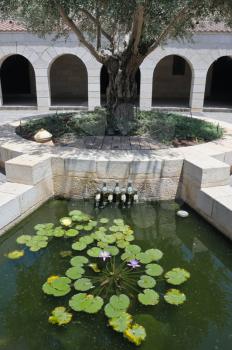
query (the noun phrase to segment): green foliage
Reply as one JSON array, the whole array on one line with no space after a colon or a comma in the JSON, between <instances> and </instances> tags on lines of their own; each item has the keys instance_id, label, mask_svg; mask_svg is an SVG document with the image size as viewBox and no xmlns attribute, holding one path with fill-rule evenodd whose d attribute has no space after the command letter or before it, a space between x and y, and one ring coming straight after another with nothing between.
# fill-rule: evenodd
<instances>
[{"instance_id":1,"label":"green foliage","mask_svg":"<svg viewBox=\"0 0 232 350\"><path fill-rule=\"evenodd\" d=\"M176 289L171 289L167 291L167 292L164 296L165 301L170 304L173 305L177 305L175 306L182 304L186 301L186 297L185 294Z\"/></svg>"},{"instance_id":2,"label":"green foliage","mask_svg":"<svg viewBox=\"0 0 232 350\"><path fill-rule=\"evenodd\" d=\"M21 258L23 255L24 257L24 251L22 250L14 250L16 251L9 252L6 256L10 259L15 260Z\"/></svg>"},{"instance_id":3,"label":"green foliage","mask_svg":"<svg viewBox=\"0 0 232 350\"><path fill-rule=\"evenodd\" d=\"M82 252L71 258L64 277L57 275L50 276L42 287L43 292L48 295L56 297L63 297L74 291L80 292L69 297L69 307L75 311L93 314L99 312L104 307L104 312L111 327L137 346L147 337L144 327L135 323L128 311L131 305L131 300L138 301L145 306L154 306L158 304L160 299L159 294L162 293L166 302L175 305L182 304L186 298L184 294L175 289L171 289L166 292L158 289L159 293L153 287L164 279L159 278L163 271L163 267L155 262L159 261L163 256L163 252L158 249L153 248L143 251L139 245L130 243L136 238L132 228L124 223L123 219L119 218L115 219L110 223L109 218L103 218L98 221L78 210L72 210L69 215L60 220L61 226L56 227L51 223L35 225L35 235L23 235L17 238L17 243L26 246L35 251L46 247L52 239L62 239L74 249ZM55 308L49 318L50 323L58 325L64 325L72 320L72 316L63 306ZM174 268L165 274L166 282L173 284L181 284L189 278L190 274L182 268ZM9 258L18 258L25 253L21 251L14 251L8 254ZM73 254L68 250L59 252L62 257L67 257ZM165 283L161 283L161 289L165 287ZM91 289L91 294L86 293Z\"/></svg>"},{"instance_id":4,"label":"green foliage","mask_svg":"<svg viewBox=\"0 0 232 350\"><path fill-rule=\"evenodd\" d=\"M183 283L189 279L190 277L190 273L187 271L183 269L179 268L173 268L173 269L169 271L165 274L165 278L167 281L169 283L173 285L179 285Z\"/></svg>"},{"instance_id":5,"label":"green foliage","mask_svg":"<svg viewBox=\"0 0 232 350\"><path fill-rule=\"evenodd\" d=\"M192 118L170 113L164 113L153 111L140 111L137 115L137 128L130 134L148 135L155 140L168 144L171 144L175 140L185 140L197 142L210 141L223 137L223 129L216 125L200 119ZM59 137L65 134L71 133L81 137L83 133L80 129L73 127L70 131L64 115L62 120L58 114L54 120L54 116L28 121L17 132L24 137L30 139L39 129L43 127L54 135L55 140L59 140ZM61 219L61 225L69 227L71 224L71 220L78 222L88 221L89 217L85 215L80 211L73 210L69 213L70 217ZM112 232L117 232L122 227L120 219L114 219L114 225L108 228ZM77 230L82 229L89 231L95 227L95 223L90 221L88 225L81 226L81 228L76 227ZM79 116L78 120L83 119L83 124L85 119L90 120L92 111ZM46 224L44 225L39 225L40 230L51 229L50 224ZM56 124L59 124L60 129L62 126L63 133L62 135L57 131ZM76 120L77 116L69 114L68 117L71 123L72 119ZM100 223L106 224L109 222L107 218L100 219ZM96 126L93 129L93 135L97 135L99 131ZM98 118L104 118L104 114L101 110L95 113L100 113ZM54 130L49 129L50 123L50 118L53 122ZM104 129L102 135L106 134Z\"/></svg>"},{"instance_id":6,"label":"green foliage","mask_svg":"<svg viewBox=\"0 0 232 350\"><path fill-rule=\"evenodd\" d=\"M138 296L138 300L144 305L154 305L158 304L159 300L159 294L155 291L151 289L145 289L143 293L139 293Z\"/></svg>"},{"instance_id":7,"label":"green foliage","mask_svg":"<svg viewBox=\"0 0 232 350\"><path fill-rule=\"evenodd\" d=\"M52 315L48 317L50 318L47 320L52 324L56 324L60 326L63 325L67 324L71 321L72 317L72 314L67 312L65 307L57 307L52 311Z\"/></svg>"}]
</instances>

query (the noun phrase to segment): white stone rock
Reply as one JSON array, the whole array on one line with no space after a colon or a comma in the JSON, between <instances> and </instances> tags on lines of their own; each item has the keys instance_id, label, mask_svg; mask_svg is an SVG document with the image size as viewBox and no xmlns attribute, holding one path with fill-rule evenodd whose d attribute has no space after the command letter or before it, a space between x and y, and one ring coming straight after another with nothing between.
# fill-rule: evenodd
<instances>
[{"instance_id":1,"label":"white stone rock","mask_svg":"<svg viewBox=\"0 0 232 350\"><path fill-rule=\"evenodd\" d=\"M187 211L181 210L177 212L177 216L184 218L188 217L189 215L189 213Z\"/></svg>"},{"instance_id":2,"label":"white stone rock","mask_svg":"<svg viewBox=\"0 0 232 350\"><path fill-rule=\"evenodd\" d=\"M34 136L34 140L39 143L45 143L49 141L51 141L53 135L51 133L44 129L40 129Z\"/></svg>"}]
</instances>

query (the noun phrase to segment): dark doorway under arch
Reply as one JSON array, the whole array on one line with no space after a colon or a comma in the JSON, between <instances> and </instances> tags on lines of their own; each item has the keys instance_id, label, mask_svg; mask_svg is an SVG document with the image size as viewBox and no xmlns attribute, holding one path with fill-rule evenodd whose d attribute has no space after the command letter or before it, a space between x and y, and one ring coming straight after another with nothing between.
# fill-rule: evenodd
<instances>
[{"instance_id":1,"label":"dark doorway under arch","mask_svg":"<svg viewBox=\"0 0 232 350\"><path fill-rule=\"evenodd\" d=\"M180 56L176 55L170 55L163 58L157 65L154 71L153 76L152 106L157 107L159 106L164 107L181 107L188 108L190 103L190 96L192 76L191 68L186 60Z\"/></svg>"},{"instance_id":2,"label":"dark doorway under arch","mask_svg":"<svg viewBox=\"0 0 232 350\"><path fill-rule=\"evenodd\" d=\"M232 108L232 84L231 80L232 74L232 58L228 56L223 56L214 62L210 67L207 74L206 83L204 105L204 107L221 108Z\"/></svg>"},{"instance_id":3,"label":"dark doorway under arch","mask_svg":"<svg viewBox=\"0 0 232 350\"><path fill-rule=\"evenodd\" d=\"M106 93L109 82L109 78L107 70L107 69L104 64L101 69L100 79L100 83L101 101L101 105L104 106L106 105ZM135 78L137 86L137 94L136 98L134 102L138 107L139 103L140 91L140 86L141 78L140 69L138 69L136 73Z\"/></svg>"},{"instance_id":4,"label":"dark doorway under arch","mask_svg":"<svg viewBox=\"0 0 232 350\"><path fill-rule=\"evenodd\" d=\"M50 83L51 105L64 106L88 106L88 76L86 67L84 63L77 56L70 54L66 54L57 58L52 64L50 71Z\"/></svg>"},{"instance_id":5,"label":"dark doorway under arch","mask_svg":"<svg viewBox=\"0 0 232 350\"><path fill-rule=\"evenodd\" d=\"M18 55L12 55L5 59L1 67L1 72L0 70L1 78L1 85L2 91L3 105L25 106L32 106L36 105L36 90L35 73L33 67L29 61L25 57Z\"/></svg>"}]
</instances>

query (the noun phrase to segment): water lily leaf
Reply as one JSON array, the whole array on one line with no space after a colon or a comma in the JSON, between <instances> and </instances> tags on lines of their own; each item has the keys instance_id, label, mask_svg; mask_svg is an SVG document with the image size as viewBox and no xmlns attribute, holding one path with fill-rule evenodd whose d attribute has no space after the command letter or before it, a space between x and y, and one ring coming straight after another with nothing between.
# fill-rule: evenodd
<instances>
[{"instance_id":1,"label":"water lily leaf","mask_svg":"<svg viewBox=\"0 0 232 350\"><path fill-rule=\"evenodd\" d=\"M113 235L104 235L102 238L102 242L104 242L110 244L115 242L116 241L116 237Z\"/></svg>"},{"instance_id":2,"label":"water lily leaf","mask_svg":"<svg viewBox=\"0 0 232 350\"><path fill-rule=\"evenodd\" d=\"M76 242L72 244L72 248L73 250L82 251L85 249L86 249L87 245L85 243L81 242Z\"/></svg>"},{"instance_id":3,"label":"water lily leaf","mask_svg":"<svg viewBox=\"0 0 232 350\"><path fill-rule=\"evenodd\" d=\"M68 227L72 225L72 219L69 217L64 217L60 219L61 226L62 225L66 227Z\"/></svg>"},{"instance_id":4,"label":"water lily leaf","mask_svg":"<svg viewBox=\"0 0 232 350\"><path fill-rule=\"evenodd\" d=\"M28 235L23 235L19 236L16 240L16 242L19 244L25 244L27 243L31 240L32 236Z\"/></svg>"},{"instance_id":5,"label":"water lily leaf","mask_svg":"<svg viewBox=\"0 0 232 350\"><path fill-rule=\"evenodd\" d=\"M74 229L70 229L65 232L65 236L70 237L74 237L78 235L79 233L79 231Z\"/></svg>"},{"instance_id":6,"label":"water lily leaf","mask_svg":"<svg viewBox=\"0 0 232 350\"><path fill-rule=\"evenodd\" d=\"M79 231L83 230L83 225L79 224L74 227Z\"/></svg>"},{"instance_id":7,"label":"water lily leaf","mask_svg":"<svg viewBox=\"0 0 232 350\"><path fill-rule=\"evenodd\" d=\"M129 242L134 240L135 239L133 235L126 235L124 238L125 240Z\"/></svg>"},{"instance_id":8,"label":"water lily leaf","mask_svg":"<svg viewBox=\"0 0 232 350\"><path fill-rule=\"evenodd\" d=\"M105 249L106 246L107 248L108 244L107 243L99 241L98 243L97 241L97 246L100 248Z\"/></svg>"},{"instance_id":9,"label":"water lily leaf","mask_svg":"<svg viewBox=\"0 0 232 350\"><path fill-rule=\"evenodd\" d=\"M129 307L130 303L130 300L128 296L124 294L119 294L121 295L115 295L111 296L110 300L110 304L111 304L113 308L120 310L125 310Z\"/></svg>"},{"instance_id":10,"label":"water lily leaf","mask_svg":"<svg viewBox=\"0 0 232 350\"><path fill-rule=\"evenodd\" d=\"M71 321L72 317L72 314L67 312L65 307L60 306L62 307L57 307L52 311L52 315L49 318L49 323L53 324L57 324L60 326L66 324L67 324Z\"/></svg>"},{"instance_id":11,"label":"water lily leaf","mask_svg":"<svg viewBox=\"0 0 232 350\"><path fill-rule=\"evenodd\" d=\"M93 220L89 220L89 223L87 223L93 227L96 227L98 223L97 221Z\"/></svg>"},{"instance_id":12,"label":"water lily leaf","mask_svg":"<svg viewBox=\"0 0 232 350\"><path fill-rule=\"evenodd\" d=\"M71 265L74 266L83 266L83 265L88 263L88 258L87 258L83 256L77 256L73 257L70 261Z\"/></svg>"},{"instance_id":13,"label":"water lily leaf","mask_svg":"<svg viewBox=\"0 0 232 350\"><path fill-rule=\"evenodd\" d=\"M70 299L69 304L69 305L73 310L78 311L83 311L87 313L97 313L102 308L103 304L104 303L102 298L98 296L94 297L93 295L88 295L85 293L80 293L75 295Z\"/></svg>"},{"instance_id":14,"label":"water lily leaf","mask_svg":"<svg viewBox=\"0 0 232 350\"><path fill-rule=\"evenodd\" d=\"M190 277L190 273L184 269L180 268L173 268L173 269L169 271L165 274L165 278L167 281L169 283L173 285L179 285L183 283L189 279Z\"/></svg>"},{"instance_id":15,"label":"water lily leaf","mask_svg":"<svg viewBox=\"0 0 232 350\"><path fill-rule=\"evenodd\" d=\"M60 251L60 253L59 253L62 258L70 257L72 255L72 251L66 250L68 251Z\"/></svg>"},{"instance_id":16,"label":"water lily leaf","mask_svg":"<svg viewBox=\"0 0 232 350\"><path fill-rule=\"evenodd\" d=\"M65 277L60 277L49 281L49 280L43 284L42 289L45 294L56 296L63 296L67 294L71 291L70 285L71 281L69 278Z\"/></svg>"},{"instance_id":17,"label":"water lily leaf","mask_svg":"<svg viewBox=\"0 0 232 350\"><path fill-rule=\"evenodd\" d=\"M118 332L122 332L123 333L131 325L132 321L132 316L129 314L125 312L122 312L119 317L115 317L109 320L109 324L114 330Z\"/></svg>"},{"instance_id":18,"label":"water lily leaf","mask_svg":"<svg viewBox=\"0 0 232 350\"><path fill-rule=\"evenodd\" d=\"M159 276L163 273L163 269L160 265L156 264L149 264L147 265L146 266L146 271L145 271L147 275L154 276Z\"/></svg>"},{"instance_id":19,"label":"water lily leaf","mask_svg":"<svg viewBox=\"0 0 232 350\"><path fill-rule=\"evenodd\" d=\"M98 228L98 232L100 232L105 233L107 230L105 227L101 226L99 227Z\"/></svg>"},{"instance_id":20,"label":"water lily leaf","mask_svg":"<svg viewBox=\"0 0 232 350\"><path fill-rule=\"evenodd\" d=\"M53 232L53 235L56 237L63 237L65 234L65 230L61 227L56 227Z\"/></svg>"},{"instance_id":21,"label":"water lily leaf","mask_svg":"<svg viewBox=\"0 0 232 350\"><path fill-rule=\"evenodd\" d=\"M21 258L23 255L24 257L24 251L22 250L14 250L16 251L9 252L7 255L8 258L14 260Z\"/></svg>"},{"instance_id":22,"label":"water lily leaf","mask_svg":"<svg viewBox=\"0 0 232 350\"><path fill-rule=\"evenodd\" d=\"M113 246L107 246L106 245L105 250L109 252L111 256L115 256L119 253L119 249L117 247Z\"/></svg>"},{"instance_id":23,"label":"water lily leaf","mask_svg":"<svg viewBox=\"0 0 232 350\"><path fill-rule=\"evenodd\" d=\"M116 225L121 226L119 225L124 225L124 220L122 219L114 219L113 221Z\"/></svg>"},{"instance_id":24,"label":"water lily leaf","mask_svg":"<svg viewBox=\"0 0 232 350\"><path fill-rule=\"evenodd\" d=\"M132 254L136 256L136 254L140 253L141 249L138 245L129 245L125 248L125 252Z\"/></svg>"},{"instance_id":25,"label":"water lily leaf","mask_svg":"<svg viewBox=\"0 0 232 350\"><path fill-rule=\"evenodd\" d=\"M73 210L69 212L69 216L81 216L83 214L82 211L78 210Z\"/></svg>"},{"instance_id":26,"label":"water lily leaf","mask_svg":"<svg viewBox=\"0 0 232 350\"><path fill-rule=\"evenodd\" d=\"M93 236L92 238L89 234L88 236L84 236L79 239L80 244L81 243L85 243L84 244L88 245L94 242Z\"/></svg>"},{"instance_id":27,"label":"water lily leaf","mask_svg":"<svg viewBox=\"0 0 232 350\"><path fill-rule=\"evenodd\" d=\"M163 256L163 252L158 249L152 249L154 248L150 249L149 249L144 252L151 257L152 261L156 261L160 260Z\"/></svg>"},{"instance_id":28,"label":"water lily leaf","mask_svg":"<svg viewBox=\"0 0 232 350\"><path fill-rule=\"evenodd\" d=\"M118 240L116 243L119 248L123 249L127 247L130 243L128 241L122 240Z\"/></svg>"},{"instance_id":29,"label":"water lily leaf","mask_svg":"<svg viewBox=\"0 0 232 350\"><path fill-rule=\"evenodd\" d=\"M145 289L143 292L138 294L138 300L144 305L154 305L158 304L159 300L159 294L153 290L149 289Z\"/></svg>"},{"instance_id":30,"label":"water lily leaf","mask_svg":"<svg viewBox=\"0 0 232 350\"><path fill-rule=\"evenodd\" d=\"M71 279L75 280L81 278L85 271L81 266L76 266L69 268L65 273L65 275Z\"/></svg>"},{"instance_id":31,"label":"water lily leaf","mask_svg":"<svg viewBox=\"0 0 232 350\"><path fill-rule=\"evenodd\" d=\"M92 248L88 250L87 249L87 254L92 257L99 257L100 254L102 250L98 247L94 247Z\"/></svg>"},{"instance_id":32,"label":"water lily leaf","mask_svg":"<svg viewBox=\"0 0 232 350\"><path fill-rule=\"evenodd\" d=\"M151 256L145 252L142 252L136 255L136 259L137 259L143 264L148 264L152 262L153 260Z\"/></svg>"},{"instance_id":33,"label":"water lily leaf","mask_svg":"<svg viewBox=\"0 0 232 350\"><path fill-rule=\"evenodd\" d=\"M104 309L105 315L109 318L117 318L124 312L126 312L122 309L116 309L109 303L107 304L106 305Z\"/></svg>"},{"instance_id":34,"label":"water lily leaf","mask_svg":"<svg viewBox=\"0 0 232 350\"><path fill-rule=\"evenodd\" d=\"M106 218L102 218L98 221L102 224L105 224L109 222L109 219Z\"/></svg>"},{"instance_id":35,"label":"water lily leaf","mask_svg":"<svg viewBox=\"0 0 232 350\"><path fill-rule=\"evenodd\" d=\"M96 231L94 235L94 238L99 241L102 241L105 237L106 236L104 232L98 231Z\"/></svg>"},{"instance_id":36,"label":"water lily leaf","mask_svg":"<svg viewBox=\"0 0 232 350\"><path fill-rule=\"evenodd\" d=\"M115 225L114 225L110 227L109 226L109 230L112 232L116 232L119 231L119 227Z\"/></svg>"},{"instance_id":37,"label":"water lily leaf","mask_svg":"<svg viewBox=\"0 0 232 350\"><path fill-rule=\"evenodd\" d=\"M169 289L164 296L165 301L170 304L174 305L178 305L182 304L186 301L186 297L185 294L176 289Z\"/></svg>"},{"instance_id":38,"label":"water lily leaf","mask_svg":"<svg viewBox=\"0 0 232 350\"><path fill-rule=\"evenodd\" d=\"M145 340L146 336L146 332L143 326L142 326L138 324L135 324L131 326L133 327L129 327L124 333L124 337L125 337L131 342L138 346L142 343L141 342Z\"/></svg>"},{"instance_id":39,"label":"water lily leaf","mask_svg":"<svg viewBox=\"0 0 232 350\"><path fill-rule=\"evenodd\" d=\"M96 263L91 263L88 265L94 272L98 273L101 272L101 271Z\"/></svg>"},{"instance_id":40,"label":"water lily leaf","mask_svg":"<svg viewBox=\"0 0 232 350\"><path fill-rule=\"evenodd\" d=\"M35 230L37 231L44 230L48 230L53 229L54 225L53 223L46 223L44 224L38 224L35 226L34 227Z\"/></svg>"},{"instance_id":41,"label":"water lily leaf","mask_svg":"<svg viewBox=\"0 0 232 350\"><path fill-rule=\"evenodd\" d=\"M156 283L155 279L151 277L146 275L142 275L137 283L138 283L138 285L142 288L153 288L156 284Z\"/></svg>"},{"instance_id":42,"label":"water lily leaf","mask_svg":"<svg viewBox=\"0 0 232 350\"><path fill-rule=\"evenodd\" d=\"M77 280L74 284L74 288L79 291L86 291L90 289L94 288L94 287L90 279L86 278L81 278Z\"/></svg>"},{"instance_id":43,"label":"water lily leaf","mask_svg":"<svg viewBox=\"0 0 232 350\"><path fill-rule=\"evenodd\" d=\"M85 225L84 227L83 225L83 230L87 231L91 231L93 228L93 226L89 225Z\"/></svg>"}]
</instances>

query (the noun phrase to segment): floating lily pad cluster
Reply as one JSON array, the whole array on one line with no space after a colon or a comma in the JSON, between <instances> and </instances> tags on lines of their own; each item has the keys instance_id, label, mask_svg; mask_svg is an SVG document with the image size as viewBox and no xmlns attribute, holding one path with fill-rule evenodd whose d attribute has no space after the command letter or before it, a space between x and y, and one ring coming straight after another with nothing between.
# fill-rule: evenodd
<instances>
[{"instance_id":1,"label":"floating lily pad cluster","mask_svg":"<svg viewBox=\"0 0 232 350\"><path fill-rule=\"evenodd\" d=\"M175 288L167 288L161 294L160 289L155 289L160 281L165 281L165 288L169 285L176 286L182 284L190 278L189 272L182 268L177 267L165 273L163 268L159 263L163 256L162 252L158 249L153 248L143 251L139 245L132 243L135 239L133 230L120 219L114 219L111 225L109 218L102 218L96 221L79 210L73 210L65 217L60 219L60 226L55 227L52 223L35 225L36 234L32 236L24 235L17 238L17 243L26 245L31 251L37 251L45 248L51 239L65 239L70 240L70 246L71 250L60 252L61 257L71 260L64 276L58 275L49 276L41 288L45 294L56 297L69 296L68 307L58 307L53 310L49 318L49 322L60 326L69 323L73 316L69 311L82 312L89 314L94 314L98 312L104 312L112 329L122 334L127 339L137 345L146 339L146 332L144 327L136 323L129 311L133 303L138 302L144 306L155 306L162 300L172 305L179 305L185 303L186 297L183 292Z\"/></svg>"}]
</instances>

